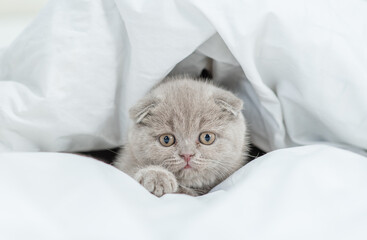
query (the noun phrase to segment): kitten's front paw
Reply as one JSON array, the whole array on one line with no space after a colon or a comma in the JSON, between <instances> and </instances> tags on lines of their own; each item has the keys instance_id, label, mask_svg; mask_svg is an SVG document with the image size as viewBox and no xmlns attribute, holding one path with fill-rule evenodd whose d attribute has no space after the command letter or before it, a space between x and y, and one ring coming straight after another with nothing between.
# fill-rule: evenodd
<instances>
[{"instance_id":1,"label":"kitten's front paw","mask_svg":"<svg viewBox=\"0 0 367 240\"><path fill-rule=\"evenodd\" d=\"M155 195L159 197L167 193L172 193L177 192L178 188L177 180L174 175L163 167L155 166L150 166L139 170L135 175L135 179L149 191Z\"/></svg>"}]
</instances>

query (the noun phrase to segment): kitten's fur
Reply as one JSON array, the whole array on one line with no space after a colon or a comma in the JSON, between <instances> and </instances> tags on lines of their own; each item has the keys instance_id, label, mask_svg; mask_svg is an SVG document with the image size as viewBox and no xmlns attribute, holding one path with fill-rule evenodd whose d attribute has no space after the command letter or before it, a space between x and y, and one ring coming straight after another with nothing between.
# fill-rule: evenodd
<instances>
[{"instance_id":1,"label":"kitten's fur","mask_svg":"<svg viewBox=\"0 0 367 240\"><path fill-rule=\"evenodd\" d=\"M130 109L130 116L134 121L134 125L131 129L128 136L128 142L113 165L134 178L148 190L157 196L161 196L166 193L184 193L195 196L204 194L245 164L248 144L245 121L241 111L243 105L242 101L230 92L217 87L207 82L194 80L184 76L175 78L166 79L152 89L146 96ZM210 145L200 144L198 137L203 132L213 132L216 136L214 143ZM175 136L176 143L169 147L165 147L158 141L161 134L171 134ZM190 161L191 168L183 169L187 164L180 154L194 154Z\"/></svg>"}]
</instances>

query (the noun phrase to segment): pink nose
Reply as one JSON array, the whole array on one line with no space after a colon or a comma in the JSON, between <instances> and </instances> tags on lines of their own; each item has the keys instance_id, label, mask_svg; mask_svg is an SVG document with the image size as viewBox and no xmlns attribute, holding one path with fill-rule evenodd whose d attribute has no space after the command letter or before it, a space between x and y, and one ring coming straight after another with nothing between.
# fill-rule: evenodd
<instances>
[{"instance_id":1,"label":"pink nose","mask_svg":"<svg viewBox=\"0 0 367 240\"><path fill-rule=\"evenodd\" d=\"M191 157L192 157L196 154L180 154L180 157L184 159L187 163L190 161Z\"/></svg>"}]
</instances>

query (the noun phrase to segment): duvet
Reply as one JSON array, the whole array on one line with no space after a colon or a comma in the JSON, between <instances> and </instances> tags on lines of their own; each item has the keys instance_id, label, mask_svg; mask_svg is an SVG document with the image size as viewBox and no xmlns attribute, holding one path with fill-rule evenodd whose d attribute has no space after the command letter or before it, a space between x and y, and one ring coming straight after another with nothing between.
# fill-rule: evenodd
<instances>
[{"instance_id":1,"label":"duvet","mask_svg":"<svg viewBox=\"0 0 367 240\"><path fill-rule=\"evenodd\" d=\"M54 153L0 153L0 235L1 239L166 239L327 239L366 239L367 235L367 162L365 157L345 150L323 145L311 145L274 151L252 161L206 195L195 197L179 194L169 194L157 199L133 179L111 166L93 159L70 154Z\"/></svg>"},{"instance_id":2,"label":"duvet","mask_svg":"<svg viewBox=\"0 0 367 240\"><path fill-rule=\"evenodd\" d=\"M34 20L10 46L0 51L0 239L302 239L367 239L367 233L367 94L367 53L365 45L367 41L367 3L361 0L340 1L290 0L197 1L97 0L93 1L73 0L51 0ZM175 194L156 198L129 177L111 166L90 158L61 152L81 152L116 147L123 144L129 124L128 109L156 83L167 75L184 74L198 75L209 63L213 73L213 81L233 91L245 101L244 112L247 119L252 143L269 153L252 161L206 195L197 198Z\"/></svg>"}]
</instances>

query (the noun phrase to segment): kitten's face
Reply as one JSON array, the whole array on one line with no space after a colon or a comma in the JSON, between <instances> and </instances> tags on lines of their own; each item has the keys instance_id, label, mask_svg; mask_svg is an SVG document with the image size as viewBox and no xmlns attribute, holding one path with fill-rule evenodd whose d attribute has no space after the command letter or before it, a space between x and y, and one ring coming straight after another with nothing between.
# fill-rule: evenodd
<instances>
[{"instance_id":1,"label":"kitten's face","mask_svg":"<svg viewBox=\"0 0 367 240\"><path fill-rule=\"evenodd\" d=\"M129 141L135 157L142 164L161 165L174 173L181 184L190 187L203 187L223 180L244 164L244 155L246 150L245 133L246 129L244 119L241 113L242 102L232 94L206 83L186 80L181 80L163 84L154 89L140 104L130 112L137 121L129 136Z\"/></svg>"}]
</instances>

